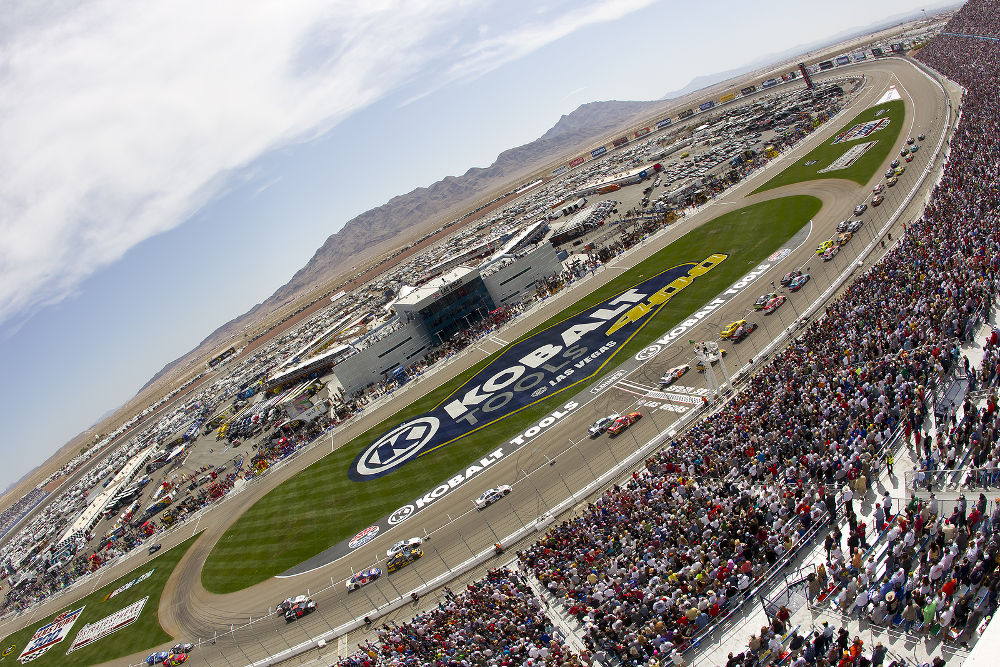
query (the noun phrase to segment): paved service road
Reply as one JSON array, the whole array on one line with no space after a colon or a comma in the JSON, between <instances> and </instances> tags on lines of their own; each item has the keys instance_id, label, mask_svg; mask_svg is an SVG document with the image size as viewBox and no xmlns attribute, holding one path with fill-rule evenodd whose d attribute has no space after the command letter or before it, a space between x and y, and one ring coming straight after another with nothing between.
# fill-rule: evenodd
<instances>
[{"instance_id":1,"label":"paved service road","mask_svg":"<svg viewBox=\"0 0 1000 667\"><path fill-rule=\"evenodd\" d=\"M906 60L888 59L830 72L838 76L864 72L868 81L849 108L785 156L705 207L609 265L577 288L556 296L547 307L522 318L502 336L509 341L616 274L619 267L639 262L696 226L734 208L790 194L808 194L819 198L824 204L802 244L746 289L632 374L619 379L524 446L506 456L411 519L335 563L295 577L269 580L246 590L224 596L210 595L200 585L200 566L227 527L266 492L329 451L325 446L316 447L287 469L280 470L204 516L197 528L205 532L178 566L162 597L159 612L164 629L182 641L197 641L266 615L282 598L311 591L320 610L291 624L271 617L238 634L239 645L220 637L216 645L197 650L188 664L241 665L273 654L371 612L372 607L407 593L539 516L679 419L687 406L698 403L706 388L706 377L696 372L688 340L716 340L724 323L744 318L758 323L761 327L740 344L724 343L730 354L723 361L731 375L771 339L793 324L802 308L813 302L834 278L857 261L857 255L904 199L925 167L944 127L947 108L939 86ZM907 104L905 124L893 152L897 153L908 136L926 133L926 141L897 186L886 190L886 202L863 215L864 226L832 261L824 263L815 254L815 246L834 235L837 223L850 217L854 206L870 197L872 186L883 178L879 172L866 187L835 179L792 185L749 197L745 196L834 132L861 110L873 104L894 84ZM384 566L386 549L397 540L423 534L432 533L421 560L348 596L343 579L378 560ZM789 302L769 316L751 312L753 301L789 270L806 268L813 278L798 292L789 295ZM586 427L600 416L639 409L645 417L617 438L587 438ZM486 338L480 344L484 352L474 352L452 364L448 371L424 379L419 392L404 394L411 400L500 347ZM498 484L512 484L513 493L480 513L471 503L483 490ZM399 403L375 411L336 436L344 443L400 407ZM691 370L661 394L658 380L667 368L683 363L691 364ZM103 576L107 581L147 560L143 553ZM166 548L191 536L195 527L186 526L163 541ZM899 218L905 222L916 216L925 198L918 196ZM34 613L36 619L70 602L69 596ZM567 401L553 403L553 411Z\"/></svg>"}]
</instances>

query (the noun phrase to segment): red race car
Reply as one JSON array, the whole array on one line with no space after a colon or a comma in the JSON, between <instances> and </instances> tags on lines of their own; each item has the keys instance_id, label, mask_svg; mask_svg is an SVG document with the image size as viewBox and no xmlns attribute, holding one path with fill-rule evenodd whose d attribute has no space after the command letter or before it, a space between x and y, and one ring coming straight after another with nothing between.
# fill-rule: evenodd
<instances>
[{"instance_id":1,"label":"red race car","mask_svg":"<svg viewBox=\"0 0 1000 667\"><path fill-rule=\"evenodd\" d=\"M643 416L638 412L633 412L622 416L617 419L606 429L612 438L626 429Z\"/></svg>"}]
</instances>

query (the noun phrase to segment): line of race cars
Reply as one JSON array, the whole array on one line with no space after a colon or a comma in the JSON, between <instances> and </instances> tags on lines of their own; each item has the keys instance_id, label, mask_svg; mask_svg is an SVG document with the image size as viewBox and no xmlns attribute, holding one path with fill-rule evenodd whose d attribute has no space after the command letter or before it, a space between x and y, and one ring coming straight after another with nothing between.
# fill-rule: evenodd
<instances>
[{"instance_id":1,"label":"line of race cars","mask_svg":"<svg viewBox=\"0 0 1000 667\"><path fill-rule=\"evenodd\" d=\"M194 648L194 644L190 643L182 643L174 646L168 651L155 652L146 658L144 662L148 665L164 665L168 667L174 667L182 664L187 661L189 655Z\"/></svg>"}]
</instances>

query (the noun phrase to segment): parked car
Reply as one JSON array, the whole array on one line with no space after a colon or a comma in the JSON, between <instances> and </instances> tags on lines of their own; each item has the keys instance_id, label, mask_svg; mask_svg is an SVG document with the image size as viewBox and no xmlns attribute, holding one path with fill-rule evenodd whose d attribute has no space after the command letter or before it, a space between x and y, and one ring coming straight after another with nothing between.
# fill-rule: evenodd
<instances>
[{"instance_id":1,"label":"parked car","mask_svg":"<svg viewBox=\"0 0 1000 667\"><path fill-rule=\"evenodd\" d=\"M475 500L477 510L482 510L501 499L511 492L511 486L507 485L501 485L484 491L480 497Z\"/></svg>"}]
</instances>

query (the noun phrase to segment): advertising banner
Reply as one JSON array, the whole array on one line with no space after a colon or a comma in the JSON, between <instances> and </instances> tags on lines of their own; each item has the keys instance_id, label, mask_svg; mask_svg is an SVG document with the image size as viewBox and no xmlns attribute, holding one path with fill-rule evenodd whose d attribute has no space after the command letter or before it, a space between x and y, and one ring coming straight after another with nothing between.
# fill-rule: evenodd
<instances>
[{"instance_id":1,"label":"advertising banner","mask_svg":"<svg viewBox=\"0 0 1000 667\"><path fill-rule=\"evenodd\" d=\"M575 158L568 163L569 168L573 168L583 164L586 158L584 155L579 157Z\"/></svg>"},{"instance_id":2,"label":"advertising banner","mask_svg":"<svg viewBox=\"0 0 1000 667\"><path fill-rule=\"evenodd\" d=\"M745 96L754 93L756 90L756 86L751 85L742 89L741 90L741 94Z\"/></svg>"},{"instance_id":3,"label":"advertising banner","mask_svg":"<svg viewBox=\"0 0 1000 667\"><path fill-rule=\"evenodd\" d=\"M639 138L646 135L650 133L651 129L650 127L646 127L641 129L634 132L634 137Z\"/></svg>"},{"instance_id":4,"label":"advertising banner","mask_svg":"<svg viewBox=\"0 0 1000 667\"><path fill-rule=\"evenodd\" d=\"M679 119L685 119L690 117L694 114L694 110L693 109L689 109L684 111L679 114Z\"/></svg>"},{"instance_id":5,"label":"advertising banner","mask_svg":"<svg viewBox=\"0 0 1000 667\"><path fill-rule=\"evenodd\" d=\"M147 596L119 610L92 624L87 624L79 631L66 653L68 654L103 638L129 625L137 620L149 596Z\"/></svg>"},{"instance_id":6,"label":"advertising banner","mask_svg":"<svg viewBox=\"0 0 1000 667\"><path fill-rule=\"evenodd\" d=\"M81 607L75 610L64 612L58 616L50 623L38 628L18 658L19 662L25 664L41 656L53 646L64 640L85 607Z\"/></svg>"},{"instance_id":7,"label":"advertising banner","mask_svg":"<svg viewBox=\"0 0 1000 667\"><path fill-rule=\"evenodd\" d=\"M601 146L591 151L591 156L595 158L607 152L606 146Z\"/></svg>"},{"instance_id":8,"label":"advertising banner","mask_svg":"<svg viewBox=\"0 0 1000 667\"><path fill-rule=\"evenodd\" d=\"M404 465L556 394L585 382L602 370L631 339L680 291L727 259L727 254L713 254L701 261L685 263L666 270L578 314L549 327L508 347L503 353L432 409L393 428L361 451L349 467L348 474L353 481L367 481L397 470Z\"/></svg>"},{"instance_id":9,"label":"advertising banner","mask_svg":"<svg viewBox=\"0 0 1000 667\"><path fill-rule=\"evenodd\" d=\"M664 119L659 121L655 124L656 129L661 129L671 125L673 119L669 118Z\"/></svg>"},{"instance_id":10,"label":"advertising banner","mask_svg":"<svg viewBox=\"0 0 1000 667\"><path fill-rule=\"evenodd\" d=\"M820 70L823 71L831 69L834 67L833 61L823 61L819 63Z\"/></svg>"},{"instance_id":11,"label":"advertising banner","mask_svg":"<svg viewBox=\"0 0 1000 667\"><path fill-rule=\"evenodd\" d=\"M878 58L884 56L884 51L880 48L877 47L872 49L872 53L874 57Z\"/></svg>"},{"instance_id":12,"label":"advertising banner","mask_svg":"<svg viewBox=\"0 0 1000 667\"><path fill-rule=\"evenodd\" d=\"M904 49L903 48L903 44L901 43L892 43L890 46L892 52L895 53L902 53Z\"/></svg>"},{"instance_id":13,"label":"advertising banner","mask_svg":"<svg viewBox=\"0 0 1000 667\"><path fill-rule=\"evenodd\" d=\"M557 176L562 174L568 171L568 167L566 165L562 165L551 172L553 176Z\"/></svg>"},{"instance_id":14,"label":"advertising banner","mask_svg":"<svg viewBox=\"0 0 1000 667\"><path fill-rule=\"evenodd\" d=\"M720 97L720 103L726 103L731 101L735 99L737 93L729 93Z\"/></svg>"},{"instance_id":15,"label":"advertising banner","mask_svg":"<svg viewBox=\"0 0 1000 667\"><path fill-rule=\"evenodd\" d=\"M612 145L616 148L624 145L628 142L628 138L626 137L620 137L612 142Z\"/></svg>"},{"instance_id":16,"label":"advertising banner","mask_svg":"<svg viewBox=\"0 0 1000 667\"><path fill-rule=\"evenodd\" d=\"M705 111L714 107L715 106L715 102L711 100L708 101L703 103L699 106L700 111Z\"/></svg>"},{"instance_id":17,"label":"advertising banner","mask_svg":"<svg viewBox=\"0 0 1000 667\"><path fill-rule=\"evenodd\" d=\"M121 593L149 578L155 571L155 567L153 569L129 581L106 595L103 601L109 600Z\"/></svg>"},{"instance_id":18,"label":"advertising banner","mask_svg":"<svg viewBox=\"0 0 1000 667\"><path fill-rule=\"evenodd\" d=\"M836 64L839 66L850 64L851 60L849 56L844 55L836 58Z\"/></svg>"},{"instance_id":19,"label":"advertising banner","mask_svg":"<svg viewBox=\"0 0 1000 667\"><path fill-rule=\"evenodd\" d=\"M865 52L861 52L853 54L853 60L856 62L860 62L866 60L866 56L867 57Z\"/></svg>"}]
</instances>

